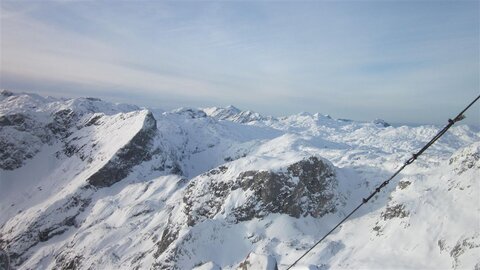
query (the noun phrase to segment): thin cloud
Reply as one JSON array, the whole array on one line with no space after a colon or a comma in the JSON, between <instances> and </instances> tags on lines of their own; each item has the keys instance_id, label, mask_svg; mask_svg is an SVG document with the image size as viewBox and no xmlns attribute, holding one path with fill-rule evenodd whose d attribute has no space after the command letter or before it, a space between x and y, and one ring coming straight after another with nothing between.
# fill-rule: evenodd
<instances>
[{"instance_id":1,"label":"thin cloud","mask_svg":"<svg viewBox=\"0 0 480 270\"><path fill-rule=\"evenodd\" d=\"M150 72L116 64L116 62L122 59L116 49L103 43L78 34L65 31L60 28L48 26L40 22L17 13L15 16L10 16L3 21L2 41L1 43L2 55L0 69L2 76L13 76L25 79L38 80L43 79L47 80L91 85L116 86L136 88L147 93L155 92L161 94L167 94L174 89L177 96L192 96L215 95L215 87L202 81L162 74L154 72ZM25 43L25 39L35 43Z\"/></svg>"},{"instance_id":2,"label":"thin cloud","mask_svg":"<svg viewBox=\"0 0 480 270\"><path fill-rule=\"evenodd\" d=\"M99 89L99 95L114 95L113 88L131 93L133 103L151 103L154 96L166 97L157 106L166 106L170 104L211 105L233 104L267 114L282 115L305 111L318 111L347 118L368 119L379 117L379 110L388 110L389 121L412 122L419 117L412 112L417 106L424 106L424 100L447 104L422 116L424 122L444 122L439 116L441 111L453 109L477 93L480 86L479 23L478 2L463 3L371 2L181 2L148 2L144 3L126 2L111 7L105 2L48 2L44 4L2 2L1 60L0 65L1 76L0 87L16 86L28 81L42 89L47 86L58 87L52 92L61 92L60 85L83 91L88 88Z\"/></svg>"}]
</instances>

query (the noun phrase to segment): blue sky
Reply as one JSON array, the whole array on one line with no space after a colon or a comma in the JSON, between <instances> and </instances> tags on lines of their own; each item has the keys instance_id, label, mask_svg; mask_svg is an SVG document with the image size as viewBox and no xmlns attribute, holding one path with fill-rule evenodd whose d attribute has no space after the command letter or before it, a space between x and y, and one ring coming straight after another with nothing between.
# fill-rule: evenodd
<instances>
[{"instance_id":1,"label":"blue sky","mask_svg":"<svg viewBox=\"0 0 480 270\"><path fill-rule=\"evenodd\" d=\"M334 117L367 120L382 118L392 122L429 123L443 124L480 92L480 1L215 1L176 2L154 1L1 1L1 44L0 87L55 96L94 96L113 101L170 109L182 106L223 106L231 104L241 108L254 110L266 115L286 115L305 111L329 114ZM468 123L480 124L480 106L476 105L468 116Z\"/></svg>"}]
</instances>

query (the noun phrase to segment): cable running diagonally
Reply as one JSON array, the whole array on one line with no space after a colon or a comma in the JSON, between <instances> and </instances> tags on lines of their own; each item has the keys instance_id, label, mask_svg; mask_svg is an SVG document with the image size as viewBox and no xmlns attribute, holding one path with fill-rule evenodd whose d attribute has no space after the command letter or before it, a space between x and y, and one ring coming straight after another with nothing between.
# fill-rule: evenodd
<instances>
[{"instance_id":1,"label":"cable running diagonally","mask_svg":"<svg viewBox=\"0 0 480 270\"><path fill-rule=\"evenodd\" d=\"M449 130L455 123L464 119L465 117L463 114L477 101L480 99L480 95L479 95L453 119L448 119L448 124L441 130L422 148L409 159L390 177L379 185L367 198L363 198L362 202L346 216L335 226L328 232L310 248L305 252L294 262L289 266L286 270L290 269L304 257L337 228L342 224L352 215L378 193L395 177L406 167L412 163L422 154L433 144Z\"/></svg>"}]
</instances>

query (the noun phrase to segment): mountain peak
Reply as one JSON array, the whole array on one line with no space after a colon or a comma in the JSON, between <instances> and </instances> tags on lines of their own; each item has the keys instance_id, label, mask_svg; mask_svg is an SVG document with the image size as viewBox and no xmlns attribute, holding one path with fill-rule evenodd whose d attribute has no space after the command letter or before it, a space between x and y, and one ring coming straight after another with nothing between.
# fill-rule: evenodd
<instances>
[{"instance_id":1,"label":"mountain peak","mask_svg":"<svg viewBox=\"0 0 480 270\"><path fill-rule=\"evenodd\" d=\"M237 113L242 111L238 108L232 105L229 105L224 108L230 111L237 112Z\"/></svg>"},{"instance_id":2,"label":"mountain peak","mask_svg":"<svg viewBox=\"0 0 480 270\"><path fill-rule=\"evenodd\" d=\"M13 267L24 269L52 268L203 269L284 269L309 248L314 240L339 221L383 180L390 176L393 169L439 131L433 126L408 126L384 128L384 121L360 122L336 120L321 114L300 114L272 119L248 110L243 111L233 106L198 109L185 107L168 112L145 110L132 105L120 105L94 98L53 99L31 94L18 94L2 91L0 98L0 247L0 263L7 253ZM398 176L352 219L320 246L315 256L306 257L299 267L368 269L407 265L412 268L475 268L480 242L478 227L472 225L472 211L476 211L479 191L478 178L480 167L480 132L465 125L455 126L420 158ZM394 246L398 249L386 249L379 255L376 251L379 246Z\"/></svg>"},{"instance_id":3,"label":"mountain peak","mask_svg":"<svg viewBox=\"0 0 480 270\"><path fill-rule=\"evenodd\" d=\"M265 120L263 119L267 119L258 113L249 110L243 111L232 105L228 105L228 106L223 108L221 107L213 107L201 109L209 116L215 118L219 120L226 120L239 123L246 123L254 121Z\"/></svg>"},{"instance_id":4,"label":"mountain peak","mask_svg":"<svg viewBox=\"0 0 480 270\"><path fill-rule=\"evenodd\" d=\"M188 107L182 107L171 111L175 114L187 116L189 118L205 118L207 115L204 111L199 109Z\"/></svg>"},{"instance_id":5,"label":"mountain peak","mask_svg":"<svg viewBox=\"0 0 480 270\"><path fill-rule=\"evenodd\" d=\"M2 89L0 92L0 95L6 97L14 95L14 93L6 89Z\"/></svg>"}]
</instances>

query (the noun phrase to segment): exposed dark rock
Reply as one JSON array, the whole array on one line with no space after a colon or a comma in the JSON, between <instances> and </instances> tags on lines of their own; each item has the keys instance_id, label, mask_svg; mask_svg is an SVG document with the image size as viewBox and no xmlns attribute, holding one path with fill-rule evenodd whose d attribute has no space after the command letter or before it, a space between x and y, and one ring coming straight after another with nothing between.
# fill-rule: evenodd
<instances>
[{"instance_id":1,"label":"exposed dark rock","mask_svg":"<svg viewBox=\"0 0 480 270\"><path fill-rule=\"evenodd\" d=\"M18 113L17 114L5 115L0 116L0 127L5 126L16 126L18 129L25 130L25 127L23 126L26 122L28 117L22 114Z\"/></svg>"},{"instance_id":2,"label":"exposed dark rock","mask_svg":"<svg viewBox=\"0 0 480 270\"><path fill-rule=\"evenodd\" d=\"M58 138L62 139L68 137L71 133L69 130L72 126L77 116L71 109L65 109L55 112L53 115L53 121L47 125L47 128Z\"/></svg>"},{"instance_id":3,"label":"exposed dark rock","mask_svg":"<svg viewBox=\"0 0 480 270\"><path fill-rule=\"evenodd\" d=\"M62 228L49 228L38 233L38 237L40 242L45 242L52 238L54 236L63 234L64 232L68 230L68 228L64 227L60 227Z\"/></svg>"},{"instance_id":4,"label":"exposed dark rock","mask_svg":"<svg viewBox=\"0 0 480 270\"><path fill-rule=\"evenodd\" d=\"M91 200L86 193L82 196L77 194L70 197L65 201L59 202L48 209L27 227L28 229L18 234L14 234L13 231L8 231L8 234L0 237L1 246L9 246L12 248L11 253L11 259L12 265L17 266L21 265L28 258L30 249L39 243L48 241L53 237L64 233L69 230L70 227L76 226L76 217L85 210L91 202ZM63 220L57 221L59 216L63 216ZM12 238L7 238L8 235L15 235Z\"/></svg>"},{"instance_id":5,"label":"exposed dark rock","mask_svg":"<svg viewBox=\"0 0 480 270\"><path fill-rule=\"evenodd\" d=\"M466 148L456 154L450 158L449 163L449 165L453 165L454 166L453 170L459 175L470 169L475 168L480 169L480 147L476 146L478 147L472 147Z\"/></svg>"},{"instance_id":6,"label":"exposed dark rock","mask_svg":"<svg viewBox=\"0 0 480 270\"><path fill-rule=\"evenodd\" d=\"M249 253L245 259L245 260L240 263L236 269L239 270L248 270L259 269L261 266L261 269L268 270L278 270L278 267L276 259L273 256L269 255L260 255L253 253Z\"/></svg>"},{"instance_id":7,"label":"exposed dark rock","mask_svg":"<svg viewBox=\"0 0 480 270\"><path fill-rule=\"evenodd\" d=\"M18 168L22 166L25 160L34 156L38 151L37 149L22 148L18 147L13 143L7 142L0 138L0 168L4 170L13 170Z\"/></svg>"},{"instance_id":8,"label":"exposed dark rock","mask_svg":"<svg viewBox=\"0 0 480 270\"><path fill-rule=\"evenodd\" d=\"M234 210L234 214L239 221L254 219L254 217L261 217L265 215L269 212L277 213L283 210L288 214L297 217L299 216L299 209L292 203L290 199L285 200L285 196L292 198L292 191L294 188L294 183L288 181L287 175L266 171L248 171L240 174L238 180L243 190L247 190L250 189L254 191L254 196L247 201L247 203ZM254 206L259 205L261 209L269 210L268 212L258 211L259 208Z\"/></svg>"},{"instance_id":9,"label":"exposed dark rock","mask_svg":"<svg viewBox=\"0 0 480 270\"><path fill-rule=\"evenodd\" d=\"M131 217L136 217L145 215L154 211L151 209L147 209L142 211L141 211L132 215Z\"/></svg>"},{"instance_id":10,"label":"exposed dark rock","mask_svg":"<svg viewBox=\"0 0 480 270\"><path fill-rule=\"evenodd\" d=\"M182 172L180 165L176 163L174 163L172 167L171 165L170 172L172 174L181 175L183 174L183 170Z\"/></svg>"},{"instance_id":11,"label":"exposed dark rock","mask_svg":"<svg viewBox=\"0 0 480 270\"><path fill-rule=\"evenodd\" d=\"M196 189L194 183L190 184L184 197L183 198L185 205L184 211L187 215L187 225L192 226L196 224L199 219L210 218L214 216L220 209L223 203L225 198L229 193L233 184L234 183L218 182L209 182L207 189L207 193L202 194L208 198L203 205L199 205L197 199L192 193L192 189Z\"/></svg>"},{"instance_id":12,"label":"exposed dark rock","mask_svg":"<svg viewBox=\"0 0 480 270\"><path fill-rule=\"evenodd\" d=\"M375 226L371 229L374 231L375 231L377 236L380 236L382 231L382 227L378 225Z\"/></svg>"},{"instance_id":13,"label":"exposed dark rock","mask_svg":"<svg viewBox=\"0 0 480 270\"><path fill-rule=\"evenodd\" d=\"M388 206L387 207L384 212L381 213L381 217L385 220L388 220L394 218L404 218L408 216L410 214L409 213L406 209L405 211L405 206L402 204L396 204L398 205Z\"/></svg>"},{"instance_id":14,"label":"exposed dark rock","mask_svg":"<svg viewBox=\"0 0 480 270\"><path fill-rule=\"evenodd\" d=\"M179 233L178 228L169 224L168 223L167 227L163 231L161 240L156 244L157 248L157 249L154 255L156 257L160 256L169 246L171 243L177 239Z\"/></svg>"},{"instance_id":15,"label":"exposed dark rock","mask_svg":"<svg viewBox=\"0 0 480 270\"><path fill-rule=\"evenodd\" d=\"M187 225L192 226L207 218L211 218L219 212L227 196L234 190L241 189L250 195L243 204L231 209L231 214L235 222L260 218L271 213L280 213L287 214L293 217L307 216L320 217L335 210L334 194L337 183L333 168L317 157L311 157L288 166L285 171L274 172L270 171L248 171L240 173L236 179L222 179L222 175L228 170L223 166L205 173L197 180L192 181L187 188L183 200L185 204L184 211L187 215Z\"/></svg>"},{"instance_id":16,"label":"exposed dark rock","mask_svg":"<svg viewBox=\"0 0 480 270\"><path fill-rule=\"evenodd\" d=\"M199 267L203 269L214 270L221 270L221 267L216 264L217 263L211 262L213 261L207 262L202 261L197 263L194 266L194 268Z\"/></svg>"},{"instance_id":17,"label":"exposed dark rock","mask_svg":"<svg viewBox=\"0 0 480 270\"><path fill-rule=\"evenodd\" d=\"M387 127L391 126L390 124L385 121L381 119L375 119L373 122L376 126L381 127Z\"/></svg>"},{"instance_id":18,"label":"exposed dark rock","mask_svg":"<svg viewBox=\"0 0 480 270\"><path fill-rule=\"evenodd\" d=\"M14 114L0 116L0 132L13 133L17 136L0 136L0 168L6 170L13 170L21 167L27 159L33 158L44 144L52 144L54 138L62 140L71 134L70 129L76 118L75 113L69 109L58 111L52 115L52 121L48 123L38 121L27 115L18 113Z\"/></svg>"},{"instance_id":19,"label":"exposed dark rock","mask_svg":"<svg viewBox=\"0 0 480 270\"><path fill-rule=\"evenodd\" d=\"M86 124L85 122L85 126L98 125L99 125L99 121L102 117L102 115L99 114L92 116L87 122Z\"/></svg>"},{"instance_id":20,"label":"exposed dark rock","mask_svg":"<svg viewBox=\"0 0 480 270\"><path fill-rule=\"evenodd\" d=\"M403 190L404 189L408 187L411 183L410 181L400 181L398 184L399 189Z\"/></svg>"},{"instance_id":21,"label":"exposed dark rock","mask_svg":"<svg viewBox=\"0 0 480 270\"><path fill-rule=\"evenodd\" d=\"M232 157L230 156L225 157L224 160L225 162L229 162L240 159L241 158L245 157L248 155L245 153L241 154L239 154Z\"/></svg>"},{"instance_id":22,"label":"exposed dark rock","mask_svg":"<svg viewBox=\"0 0 480 270\"><path fill-rule=\"evenodd\" d=\"M437 243L441 252L445 250L446 248L446 244L444 239L439 239Z\"/></svg>"},{"instance_id":23,"label":"exposed dark rock","mask_svg":"<svg viewBox=\"0 0 480 270\"><path fill-rule=\"evenodd\" d=\"M135 255L131 261L131 265L133 266L138 263L142 261L141 260L147 255L147 252L139 252L139 253ZM134 269L140 269L140 266L136 266L134 267L132 268Z\"/></svg>"},{"instance_id":24,"label":"exposed dark rock","mask_svg":"<svg viewBox=\"0 0 480 270\"><path fill-rule=\"evenodd\" d=\"M222 165L217 168L215 168L205 173L204 175L209 176L220 174L221 174L225 173L228 169L228 167Z\"/></svg>"},{"instance_id":25,"label":"exposed dark rock","mask_svg":"<svg viewBox=\"0 0 480 270\"><path fill-rule=\"evenodd\" d=\"M64 270L72 270L81 269L81 263L84 257L80 255L76 255L68 253L64 254L65 253L59 253L55 258L56 268Z\"/></svg>"},{"instance_id":26,"label":"exposed dark rock","mask_svg":"<svg viewBox=\"0 0 480 270\"><path fill-rule=\"evenodd\" d=\"M68 227L72 227L76 224L75 220L76 216L71 216L66 218L61 222L53 226L38 232L38 237L40 242L44 242L47 241L53 237L57 235L61 235L62 234L69 229L68 228ZM88 202L83 202L87 205L88 205Z\"/></svg>"},{"instance_id":27,"label":"exposed dark rock","mask_svg":"<svg viewBox=\"0 0 480 270\"><path fill-rule=\"evenodd\" d=\"M234 214L239 221L244 220L249 220L255 217L262 217L269 213L283 213L295 217L305 216L310 215L314 217L320 217L335 210L335 206L332 200L334 196L334 187L336 184L335 174L332 168L316 157L310 157L309 159L303 160L293 164L288 167L286 172L252 171L241 173L238 178L240 186L244 190L252 190L255 194L243 205L234 210Z\"/></svg>"},{"instance_id":28,"label":"exposed dark rock","mask_svg":"<svg viewBox=\"0 0 480 270\"><path fill-rule=\"evenodd\" d=\"M198 109L188 108L181 108L174 111L174 112L178 114L187 116L189 118L193 118L191 119L198 118L203 118L207 117L206 113L203 111Z\"/></svg>"},{"instance_id":29,"label":"exposed dark rock","mask_svg":"<svg viewBox=\"0 0 480 270\"><path fill-rule=\"evenodd\" d=\"M259 121L268 119L264 117L258 113L250 111L242 111L242 112L237 115L236 115L229 120L231 120L235 122L242 123L246 123L254 121Z\"/></svg>"},{"instance_id":30,"label":"exposed dark rock","mask_svg":"<svg viewBox=\"0 0 480 270\"><path fill-rule=\"evenodd\" d=\"M49 137L47 132L40 127L38 123L26 116L21 114L15 114L11 115L0 116L1 125L0 123L0 168L4 170L13 170L22 166L26 160L34 157L44 143L47 142ZM17 136L3 136L3 132L10 134L14 134Z\"/></svg>"},{"instance_id":31,"label":"exposed dark rock","mask_svg":"<svg viewBox=\"0 0 480 270\"><path fill-rule=\"evenodd\" d=\"M219 120L226 120L239 123L246 123L254 121L271 120L271 117L265 117L256 112L250 111L242 111L235 107L230 105L225 108L216 108L215 107L213 111L209 111L208 115Z\"/></svg>"},{"instance_id":32,"label":"exposed dark rock","mask_svg":"<svg viewBox=\"0 0 480 270\"><path fill-rule=\"evenodd\" d=\"M10 262L10 258L7 252L4 250L0 248L0 270L7 270L11 269Z\"/></svg>"},{"instance_id":33,"label":"exposed dark rock","mask_svg":"<svg viewBox=\"0 0 480 270\"><path fill-rule=\"evenodd\" d=\"M76 153L74 152L78 152L78 148L74 145L70 144L66 144L63 150L63 152L67 157L71 157Z\"/></svg>"},{"instance_id":34,"label":"exposed dark rock","mask_svg":"<svg viewBox=\"0 0 480 270\"><path fill-rule=\"evenodd\" d=\"M7 90L3 90L0 92L0 96L1 95L5 97L13 96L15 94L12 92Z\"/></svg>"},{"instance_id":35,"label":"exposed dark rock","mask_svg":"<svg viewBox=\"0 0 480 270\"><path fill-rule=\"evenodd\" d=\"M152 267L154 269L183 269L178 267L175 262L182 256L186 256L191 258L193 254L188 250L183 248L182 245L176 245L169 249L169 246L175 241L180 241L184 243L191 241L192 237L192 234L188 233L179 240L179 233L180 227L175 224L169 222L165 230L163 231L162 240L157 243L157 249L153 256L156 258L162 256L162 260L157 260Z\"/></svg>"},{"instance_id":36,"label":"exposed dark rock","mask_svg":"<svg viewBox=\"0 0 480 270\"><path fill-rule=\"evenodd\" d=\"M130 142L119 150L112 159L107 162L102 168L88 178L87 182L96 187L106 187L110 186L126 177L130 173L132 168L144 161L150 160L152 157L151 149L154 137L157 132L156 121L151 113L148 113L144 121L144 125L140 131L134 136Z\"/></svg>"},{"instance_id":37,"label":"exposed dark rock","mask_svg":"<svg viewBox=\"0 0 480 270\"><path fill-rule=\"evenodd\" d=\"M475 243L475 241L476 237L472 237L468 238L460 239L452 249L450 252L450 255L454 260L452 267L453 268L457 268L458 264L458 258L469 249L478 248L480 247L480 244Z\"/></svg>"}]
</instances>

